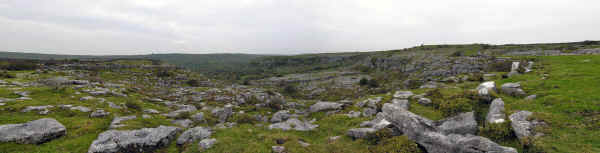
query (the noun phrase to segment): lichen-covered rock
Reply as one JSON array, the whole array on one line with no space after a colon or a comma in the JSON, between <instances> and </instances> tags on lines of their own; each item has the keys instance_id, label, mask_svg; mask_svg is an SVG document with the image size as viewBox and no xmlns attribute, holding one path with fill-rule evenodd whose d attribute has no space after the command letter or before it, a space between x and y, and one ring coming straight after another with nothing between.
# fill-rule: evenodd
<instances>
[{"instance_id":1,"label":"lichen-covered rock","mask_svg":"<svg viewBox=\"0 0 600 153\"><path fill-rule=\"evenodd\" d=\"M88 148L88 153L117 153L152 152L160 148L167 146L171 140L173 140L177 133L180 129L175 127L163 126L162 125L156 128L144 128L137 130L129 130L125 131L113 130L106 131L100 134L97 139L93 141L89 149Z\"/></svg>"},{"instance_id":2,"label":"lichen-covered rock","mask_svg":"<svg viewBox=\"0 0 600 153\"><path fill-rule=\"evenodd\" d=\"M40 144L62 136L66 135L66 127L54 119L50 118L44 118L42 119L36 120L21 124L12 124L0 125L0 142L13 142L25 144Z\"/></svg>"},{"instance_id":3,"label":"lichen-covered rock","mask_svg":"<svg viewBox=\"0 0 600 153\"><path fill-rule=\"evenodd\" d=\"M486 122L489 123L501 123L505 122L505 120L506 116L504 110L505 110L503 101L501 98L497 98L493 100L490 106L489 111L486 117Z\"/></svg>"},{"instance_id":4,"label":"lichen-covered rock","mask_svg":"<svg viewBox=\"0 0 600 153\"><path fill-rule=\"evenodd\" d=\"M181 134L177 140L177 145L183 145L183 144L208 138L212 135L211 129L203 127L196 127L187 130Z\"/></svg>"},{"instance_id":5,"label":"lichen-covered rock","mask_svg":"<svg viewBox=\"0 0 600 153\"><path fill-rule=\"evenodd\" d=\"M336 103L332 102L317 102L317 103L310 106L309 111L310 113L316 112L328 110L338 110L342 108L343 104Z\"/></svg>"}]
</instances>

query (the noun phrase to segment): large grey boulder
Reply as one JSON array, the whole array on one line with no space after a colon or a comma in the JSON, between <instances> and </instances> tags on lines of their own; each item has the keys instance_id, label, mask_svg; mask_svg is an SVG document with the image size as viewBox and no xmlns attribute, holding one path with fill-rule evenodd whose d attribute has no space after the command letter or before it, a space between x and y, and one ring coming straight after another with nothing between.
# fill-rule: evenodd
<instances>
[{"instance_id":1,"label":"large grey boulder","mask_svg":"<svg viewBox=\"0 0 600 153\"><path fill-rule=\"evenodd\" d=\"M486 122L489 123L495 123L493 124L500 123L504 123L505 121L506 116L504 110L505 112L504 104L503 100L501 98L497 98L493 100L490 106L489 111L486 117Z\"/></svg>"},{"instance_id":2,"label":"large grey boulder","mask_svg":"<svg viewBox=\"0 0 600 153\"><path fill-rule=\"evenodd\" d=\"M418 101L419 104L426 105L427 106L432 104L432 100L428 98L419 98Z\"/></svg>"},{"instance_id":3,"label":"large grey boulder","mask_svg":"<svg viewBox=\"0 0 600 153\"><path fill-rule=\"evenodd\" d=\"M512 62L511 69L511 71L506 75L509 77L516 75L520 74L519 73L518 70L520 63L521 62Z\"/></svg>"},{"instance_id":4,"label":"large grey boulder","mask_svg":"<svg viewBox=\"0 0 600 153\"><path fill-rule=\"evenodd\" d=\"M208 138L212 135L211 129L203 127L196 127L187 130L180 135L176 142L178 146L179 145L183 145L183 144Z\"/></svg>"},{"instance_id":5,"label":"large grey boulder","mask_svg":"<svg viewBox=\"0 0 600 153\"><path fill-rule=\"evenodd\" d=\"M50 118L44 118L21 124L12 124L0 125L0 142L14 142L24 144L40 144L60 137L66 135L66 127L54 119Z\"/></svg>"},{"instance_id":6,"label":"large grey boulder","mask_svg":"<svg viewBox=\"0 0 600 153\"><path fill-rule=\"evenodd\" d=\"M413 92L409 91L396 91L394 95L393 94L393 98L398 99L407 99L414 95Z\"/></svg>"},{"instance_id":7,"label":"large grey boulder","mask_svg":"<svg viewBox=\"0 0 600 153\"><path fill-rule=\"evenodd\" d=\"M318 125L315 125L308 121L300 121L299 119L295 118L291 118L284 122L276 123L269 125L268 129L281 129L285 131L289 130L304 131L308 131L313 130L313 129L318 127Z\"/></svg>"},{"instance_id":8,"label":"large grey boulder","mask_svg":"<svg viewBox=\"0 0 600 153\"><path fill-rule=\"evenodd\" d=\"M422 146L430 153L459 153L457 152L466 153L485 153L489 152L500 153L517 153L516 149L501 146L484 137L476 136L468 134L467 135L451 134L447 135L437 130L439 129L434 122L426 118L417 115L407 110L394 107L390 105L384 105L383 112L386 120L407 136L410 140L414 141Z\"/></svg>"},{"instance_id":9,"label":"large grey boulder","mask_svg":"<svg viewBox=\"0 0 600 153\"><path fill-rule=\"evenodd\" d=\"M526 94L521 88L521 87L520 83L506 83L501 86L501 91L506 94L508 95L521 97L526 95Z\"/></svg>"},{"instance_id":10,"label":"large grey boulder","mask_svg":"<svg viewBox=\"0 0 600 153\"><path fill-rule=\"evenodd\" d=\"M354 129L349 129L346 134L354 139L365 139L370 137L373 136L374 133L378 131L377 130L373 128L352 128Z\"/></svg>"},{"instance_id":11,"label":"large grey boulder","mask_svg":"<svg viewBox=\"0 0 600 153\"><path fill-rule=\"evenodd\" d=\"M162 125L156 128L144 128L137 130L129 130L125 131L113 130L106 131L100 134L97 139L93 141L89 149L88 148L88 153L124 153L147 152L153 152L157 149L167 146L174 138L176 134L180 129L175 127L163 126Z\"/></svg>"},{"instance_id":12,"label":"large grey boulder","mask_svg":"<svg viewBox=\"0 0 600 153\"><path fill-rule=\"evenodd\" d=\"M317 112L327 110L338 110L342 108L343 104L336 103L332 102L318 102L309 107L309 112L314 113L312 112Z\"/></svg>"},{"instance_id":13,"label":"large grey boulder","mask_svg":"<svg viewBox=\"0 0 600 153\"><path fill-rule=\"evenodd\" d=\"M410 108L410 104L408 100L406 99L394 99L391 101L391 105L395 106L393 107L397 107L407 110L411 109ZM388 103L387 103L388 105L390 104Z\"/></svg>"},{"instance_id":14,"label":"large grey boulder","mask_svg":"<svg viewBox=\"0 0 600 153\"><path fill-rule=\"evenodd\" d=\"M534 131L535 127L542 123L535 120L529 120L529 117L534 113L527 111L519 111L515 113L509 116L509 117L511 121L511 125L516 135L519 139L524 139L533 136L537 136Z\"/></svg>"},{"instance_id":15,"label":"large grey boulder","mask_svg":"<svg viewBox=\"0 0 600 153\"><path fill-rule=\"evenodd\" d=\"M281 122L285 120L289 119L290 115L288 110L283 110L276 112L273 116L270 121L273 123Z\"/></svg>"},{"instance_id":16,"label":"large grey boulder","mask_svg":"<svg viewBox=\"0 0 600 153\"><path fill-rule=\"evenodd\" d=\"M369 117L375 115L377 112L377 110L373 108L364 108L362 114L364 117Z\"/></svg>"},{"instance_id":17,"label":"large grey boulder","mask_svg":"<svg viewBox=\"0 0 600 153\"><path fill-rule=\"evenodd\" d=\"M227 105L223 107L225 108L217 108L213 110L212 111L211 113L218 118L219 122L222 123L226 122L229 117L233 115L233 110L232 105Z\"/></svg>"},{"instance_id":18,"label":"large grey boulder","mask_svg":"<svg viewBox=\"0 0 600 153\"><path fill-rule=\"evenodd\" d=\"M360 107L364 107L365 105L371 108L377 109L377 104L382 101L382 97L373 97L375 98L370 98L363 101L357 103L356 106Z\"/></svg>"},{"instance_id":19,"label":"large grey boulder","mask_svg":"<svg viewBox=\"0 0 600 153\"><path fill-rule=\"evenodd\" d=\"M478 128L477 121L476 123L474 112L465 112L467 113L462 113L453 117L447 118L442 120L436 121L436 124L439 131L443 134L460 134L464 135L467 134L471 134L475 135L477 132Z\"/></svg>"}]
</instances>

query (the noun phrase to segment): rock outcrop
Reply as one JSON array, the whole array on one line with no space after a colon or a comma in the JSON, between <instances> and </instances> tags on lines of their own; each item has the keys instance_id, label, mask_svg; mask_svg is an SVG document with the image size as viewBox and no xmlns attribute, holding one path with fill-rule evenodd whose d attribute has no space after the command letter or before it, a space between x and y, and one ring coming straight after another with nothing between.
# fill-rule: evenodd
<instances>
[{"instance_id":1,"label":"rock outcrop","mask_svg":"<svg viewBox=\"0 0 600 153\"><path fill-rule=\"evenodd\" d=\"M210 137L212 133L211 130L211 129L203 127L196 127L187 130L180 135L176 142L178 146L179 145L183 145L183 144L195 141L199 141Z\"/></svg>"},{"instance_id":2,"label":"rock outcrop","mask_svg":"<svg viewBox=\"0 0 600 153\"><path fill-rule=\"evenodd\" d=\"M269 125L268 129L281 129L285 131L289 130L304 131L308 131L313 130L313 129L318 127L318 125L315 125L308 121L300 121L299 119L295 118L291 118L286 121Z\"/></svg>"},{"instance_id":3,"label":"rock outcrop","mask_svg":"<svg viewBox=\"0 0 600 153\"><path fill-rule=\"evenodd\" d=\"M317 112L327 110L338 110L342 108L343 104L341 104L333 102L318 102L309 107L309 112Z\"/></svg>"},{"instance_id":4,"label":"rock outcrop","mask_svg":"<svg viewBox=\"0 0 600 153\"><path fill-rule=\"evenodd\" d=\"M517 153L516 149L508 147L501 146L486 138L469 134L464 135L458 134L445 134L438 130L438 128L434 122L426 118L417 115L404 109L395 108L390 105L384 105L383 111L386 119L406 136L411 140L419 144L423 147L430 153L452 153L456 152L477 153L485 153L489 152L502 153Z\"/></svg>"},{"instance_id":5,"label":"rock outcrop","mask_svg":"<svg viewBox=\"0 0 600 153\"><path fill-rule=\"evenodd\" d=\"M526 93L521 89L521 85L518 83L506 83L502 85L501 88L502 93L513 96L522 97L526 95Z\"/></svg>"},{"instance_id":6,"label":"rock outcrop","mask_svg":"<svg viewBox=\"0 0 600 153\"><path fill-rule=\"evenodd\" d=\"M50 118L44 118L21 124L14 124L0 125L0 142L14 142L24 144L40 144L60 137L66 135L66 127L54 119Z\"/></svg>"},{"instance_id":7,"label":"rock outcrop","mask_svg":"<svg viewBox=\"0 0 600 153\"><path fill-rule=\"evenodd\" d=\"M176 133L181 129L174 127L164 126L160 126L156 128L145 128L137 130L130 130L126 131L112 130L106 131L100 134L97 139L93 141L89 149L88 148L88 153L123 153L146 152L152 152L160 148L167 146L172 139L176 136Z\"/></svg>"}]
</instances>

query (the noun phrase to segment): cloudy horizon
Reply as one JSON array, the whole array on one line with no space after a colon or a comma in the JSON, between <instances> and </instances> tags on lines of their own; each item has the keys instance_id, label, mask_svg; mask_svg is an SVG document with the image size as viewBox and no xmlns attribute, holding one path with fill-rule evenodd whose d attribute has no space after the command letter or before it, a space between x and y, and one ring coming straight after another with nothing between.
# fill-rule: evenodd
<instances>
[{"instance_id":1,"label":"cloudy horizon","mask_svg":"<svg viewBox=\"0 0 600 153\"><path fill-rule=\"evenodd\" d=\"M387 50L405 48L423 44L460 44L481 43L496 44L545 43L568 42L600 39L600 21L597 17L600 12L600 1L594 0L457 0L453 1L441 0L428 0L405 2L390 0L360 0L338 1L306 0L243 0L195 1L173 0L98 0L92 1L70 0L0 0L0 51L82 55L121 55L163 53L189 53L193 54L214 53L286 54Z\"/></svg>"}]
</instances>

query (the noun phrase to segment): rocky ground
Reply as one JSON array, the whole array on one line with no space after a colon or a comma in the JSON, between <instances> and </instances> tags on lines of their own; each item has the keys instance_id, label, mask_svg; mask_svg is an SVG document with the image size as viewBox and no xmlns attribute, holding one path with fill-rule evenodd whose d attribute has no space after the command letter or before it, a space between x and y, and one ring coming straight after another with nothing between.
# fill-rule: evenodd
<instances>
[{"instance_id":1,"label":"rocky ground","mask_svg":"<svg viewBox=\"0 0 600 153\"><path fill-rule=\"evenodd\" d=\"M555 152L599 152L600 110L598 91L600 55L579 55L575 56L512 57L502 58L484 56L443 58L435 56L419 62L399 64L381 57L366 65L371 68L398 69L408 78L377 86L360 86L360 78L372 79L370 73L341 71L324 73L319 72L304 79L305 73L262 80L302 86L299 93L292 93L275 83L242 85L223 83L196 73L166 65L154 66L143 60L110 61L105 63L60 65L46 65L34 70L5 71L6 77L0 79L0 152L82 152L95 153L140 152L374 152L470 152L474 153ZM497 63L508 64L507 72L488 68ZM327 82L337 79L344 83L328 86ZM338 92L347 92L353 96L337 96ZM322 96L310 96L317 89ZM417 86L411 84L411 79L420 82Z\"/></svg>"}]
</instances>

